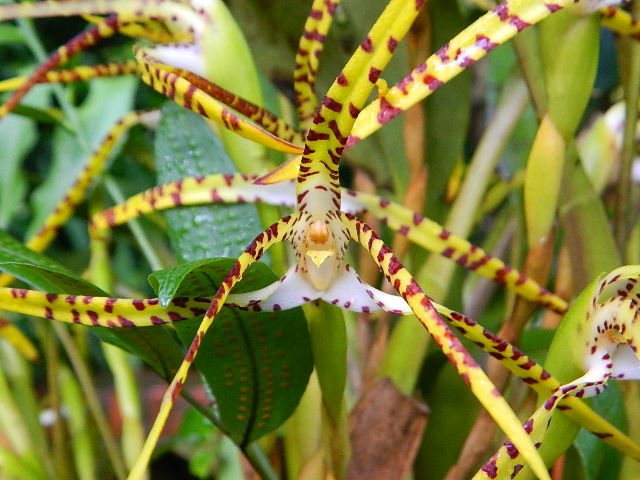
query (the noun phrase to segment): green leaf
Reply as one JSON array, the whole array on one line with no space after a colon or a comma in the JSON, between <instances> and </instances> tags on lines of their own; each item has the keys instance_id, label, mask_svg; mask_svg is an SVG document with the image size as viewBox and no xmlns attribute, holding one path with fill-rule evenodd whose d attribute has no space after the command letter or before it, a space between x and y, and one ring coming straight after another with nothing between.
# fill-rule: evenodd
<instances>
[{"instance_id":1,"label":"green leaf","mask_svg":"<svg viewBox=\"0 0 640 480\"><path fill-rule=\"evenodd\" d=\"M89 282L79 277L52 260L27 248L21 243L5 232L0 231L0 269L42 290L54 293L75 293L89 295L106 296L105 292Z\"/></svg>"},{"instance_id":2,"label":"green leaf","mask_svg":"<svg viewBox=\"0 0 640 480\"><path fill-rule=\"evenodd\" d=\"M276 313L247 312L225 308L220 312L202 344L195 365L203 375L216 399L221 423L229 435L241 448L280 426L293 412L305 390L313 364L307 327L299 309ZM199 322L183 322L177 333L185 344L193 339Z\"/></svg>"},{"instance_id":3,"label":"green leaf","mask_svg":"<svg viewBox=\"0 0 640 480\"><path fill-rule=\"evenodd\" d=\"M618 478L622 459L622 454L596 436L585 430L581 430L575 442L576 448L582 460L587 480L604 480L612 478ZM591 400L591 405L596 412L622 430L626 431L627 422L622 391L618 382L610 381L606 390Z\"/></svg>"},{"instance_id":4,"label":"green leaf","mask_svg":"<svg viewBox=\"0 0 640 480\"><path fill-rule=\"evenodd\" d=\"M222 258L213 259L205 259L188 262L171 268L153 272L149 277L149 283L156 292L161 304L165 306L175 297L212 297L226 275L234 265L236 259ZM249 268L243 279L234 289L233 293L240 293L260 289L271 283L275 278L271 271L263 263L256 263Z\"/></svg>"},{"instance_id":5,"label":"green leaf","mask_svg":"<svg viewBox=\"0 0 640 480\"><path fill-rule=\"evenodd\" d=\"M53 293L69 293L80 295L106 296L105 292L94 285L71 272L49 258L28 249L4 232L0 232L0 269L22 280L36 288ZM183 356L174 338L166 327L115 328L95 327L87 327L102 340L111 343L136 355L151 366L162 377L170 381Z\"/></svg>"},{"instance_id":6,"label":"green leaf","mask_svg":"<svg viewBox=\"0 0 640 480\"><path fill-rule=\"evenodd\" d=\"M0 206L0 228L6 228L22 204L26 189L25 175L22 166L24 160L35 144L37 139L36 127L32 120L16 115L9 115L0 122L0 138L4 147L0 150ZM43 106L47 104L49 96L48 89L38 89L30 93L24 100L31 105Z\"/></svg>"},{"instance_id":7,"label":"green leaf","mask_svg":"<svg viewBox=\"0 0 640 480\"><path fill-rule=\"evenodd\" d=\"M275 429L291 415L304 391L313 366L309 335L303 314L299 308L275 314L233 310L226 308L219 313L201 345L195 364L215 396L221 423L233 441L244 448L252 441ZM169 234L174 251L184 264L154 273L148 278L163 303L175 297L211 297L233 265L234 259L207 259L207 257L238 256L262 228L255 207L251 205L214 205L210 206L180 208L166 212ZM210 173L233 172L234 168L220 143L199 116L168 103L163 110L163 118L159 126L155 145L159 182L165 182ZM265 265L257 263L250 268L234 292L256 290L274 282L276 278ZM185 346L190 344L200 322L188 321L175 324L178 335Z\"/></svg>"},{"instance_id":8,"label":"green leaf","mask_svg":"<svg viewBox=\"0 0 640 480\"><path fill-rule=\"evenodd\" d=\"M549 372L563 384L568 383L584 374L581 358L583 346L579 326L583 324L587 316L597 279L586 287L574 302L556 331L544 364L545 369ZM580 429L578 425L559 411L555 411L541 447L540 452L546 464L550 465L571 446Z\"/></svg>"},{"instance_id":9,"label":"green leaf","mask_svg":"<svg viewBox=\"0 0 640 480\"><path fill-rule=\"evenodd\" d=\"M304 391L313 366L309 334L300 308L276 313L244 311L225 308L218 315L203 341L194 364L204 377L217 401L221 423L234 442L242 447L276 428L290 416ZM175 297L194 296L211 297L235 262L235 259L204 259L151 274L148 280L164 303ZM276 277L265 265L258 263L252 266L239 286L237 292L259 289L275 281ZM200 321L188 321L175 324L178 335L185 345L191 343Z\"/></svg>"},{"instance_id":10,"label":"green leaf","mask_svg":"<svg viewBox=\"0 0 640 480\"><path fill-rule=\"evenodd\" d=\"M173 249L186 261L215 257L237 257L262 229L256 206L247 204L245 205L220 205L185 207L164 212L170 226L169 235ZM221 143L213 134L207 125L198 115L179 107L172 102L167 102L162 110L162 119L158 128L155 142L156 162L159 183L165 183L192 176L216 173L233 173L235 168L225 151Z\"/></svg>"}]
</instances>

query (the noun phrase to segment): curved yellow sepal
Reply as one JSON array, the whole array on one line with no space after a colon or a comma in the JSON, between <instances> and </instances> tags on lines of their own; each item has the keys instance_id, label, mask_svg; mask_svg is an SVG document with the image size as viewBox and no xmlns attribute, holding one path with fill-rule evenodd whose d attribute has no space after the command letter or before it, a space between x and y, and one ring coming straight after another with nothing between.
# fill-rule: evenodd
<instances>
[{"instance_id":1,"label":"curved yellow sepal","mask_svg":"<svg viewBox=\"0 0 640 480\"><path fill-rule=\"evenodd\" d=\"M39 353L31 341L14 325L0 318L0 338L2 338L9 342L13 347L29 361L34 362L39 359Z\"/></svg>"},{"instance_id":2,"label":"curved yellow sepal","mask_svg":"<svg viewBox=\"0 0 640 480\"><path fill-rule=\"evenodd\" d=\"M280 165L270 172L257 179L254 183L261 185L267 185L295 179L297 178L299 171L301 156L299 155L294 157Z\"/></svg>"}]
</instances>

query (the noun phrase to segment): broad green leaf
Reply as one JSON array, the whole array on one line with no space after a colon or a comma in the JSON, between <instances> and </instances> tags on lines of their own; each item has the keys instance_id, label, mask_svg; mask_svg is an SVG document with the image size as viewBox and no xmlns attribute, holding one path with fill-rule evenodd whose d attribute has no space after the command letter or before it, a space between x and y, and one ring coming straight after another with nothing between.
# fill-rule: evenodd
<instances>
[{"instance_id":1,"label":"broad green leaf","mask_svg":"<svg viewBox=\"0 0 640 480\"><path fill-rule=\"evenodd\" d=\"M313 366L309 335L305 321L298 309L275 313L246 312L227 308L221 311L202 343L195 364L206 380L216 400L221 423L228 434L242 448L279 426L291 415L304 391ZM200 322L186 321L177 332L184 343L190 343Z\"/></svg>"},{"instance_id":2,"label":"broad green leaf","mask_svg":"<svg viewBox=\"0 0 640 480\"><path fill-rule=\"evenodd\" d=\"M622 459L622 454L604 442L599 438L585 430L581 430L576 440L575 446L582 460L587 480L606 480L612 478L618 478ZM605 391L591 400L591 406L600 415L622 430L626 432L626 416L621 388L618 382L611 381Z\"/></svg>"},{"instance_id":3,"label":"broad green leaf","mask_svg":"<svg viewBox=\"0 0 640 480\"><path fill-rule=\"evenodd\" d=\"M566 8L542 22L540 28L541 51L545 69L549 114L565 140L569 140L577 128L592 92L597 70L599 52L600 28L598 15L582 15Z\"/></svg>"},{"instance_id":4,"label":"broad green leaf","mask_svg":"<svg viewBox=\"0 0 640 480\"><path fill-rule=\"evenodd\" d=\"M580 358L582 343L578 326L584 322L590 305L592 296L597 280L596 279L586 287L573 303L569 311L565 315L562 322L556 331L544 364L545 369L549 372L563 384L580 377L584 372ZM580 429L578 425L556 409L553 415L550 425L540 449L541 454L547 465L551 464L571 446Z\"/></svg>"},{"instance_id":5,"label":"broad green leaf","mask_svg":"<svg viewBox=\"0 0 640 480\"><path fill-rule=\"evenodd\" d=\"M214 258L187 262L171 268L154 272L149 277L149 282L156 292L162 305L166 305L175 297L212 297L226 275L234 265L236 259L226 258ZM275 280L272 272L263 263L256 263L249 268L243 279L234 289L233 293L240 293L259 289L264 287Z\"/></svg>"},{"instance_id":6,"label":"broad green leaf","mask_svg":"<svg viewBox=\"0 0 640 480\"><path fill-rule=\"evenodd\" d=\"M170 226L168 232L174 250L185 261L216 257L231 257L239 255L250 242L262 229L255 205L245 205L221 205L185 207L164 212ZM220 141L216 138L203 120L197 115L179 107L172 102L167 102L163 108L162 119L158 128L155 142L156 162L159 183L166 183L190 176L195 176L214 173L233 173L235 168L225 151Z\"/></svg>"},{"instance_id":7,"label":"broad green leaf","mask_svg":"<svg viewBox=\"0 0 640 480\"><path fill-rule=\"evenodd\" d=\"M242 447L276 428L291 415L304 391L313 366L309 334L300 308L276 313L262 313L225 308L218 315L201 346L195 364L204 377L216 399L222 425L234 441ZM179 265L173 268L153 273L148 279L164 303L175 297L212 296L234 263L234 259L207 259ZM262 288L277 279L264 264L256 263L246 274L237 292ZM186 346L190 343L198 327L198 321L189 321L176 324L178 335Z\"/></svg>"},{"instance_id":8,"label":"broad green leaf","mask_svg":"<svg viewBox=\"0 0 640 480\"><path fill-rule=\"evenodd\" d=\"M223 427L234 441L243 448L250 442L275 429L291 415L304 391L313 366L309 333L301 309L270 313L222 309L202 343L195 364L214 395ZM183 263L173 268L152 274L149 279L163 303L176 296L211 297L233 265L234 259L206 258L239 255L261 229L254 205L213 205L209 206L181 208L167 212L168 230L174 251ZM198 116L170 104L165 107L156 142L156 152L159 181L166 182L188 176L234 171L233 165L219 142ZM237 292L259 289L277 279L263 263L251 267L238 287ZM198 325L195 320L175 324L178 335L185 346L190 344Z\"/></svg>"},{"instance_id":9,"label":"broad green leaf","mask_svg":"<svg viewBox=\"0 0 640 480\"><path fill-rule=\"evenodd\" d=\"M37 139L36 127L32 120L16 115L9 115L0 122L0 137L3 146L0 150L0 228L6 228L17 211L21 207L26 190L25 174L22 168L23 161L35 144ZM31 105L43 106L47 104L48 92L44 89L40 89L33 92L24 100Z\"/></svg>"},{"instance_id":10,"label":"broad green leaf","mask_svg":"<svg viewBox=\"0 0 640 480\"><path fill-rule=\"evenodd\" d=\"M614 241L604 206L600 198L594 192L590 182L577 158L576 150L568 149L562 186L560 190L559 212L573 270L573 277L576 289L581 289L592 279L597 275L603 272L610 271L622 264Z\"/></svg>"},{"instance_id":11,"label":"broad green leaf","mask_svg":"<svg viewBox=\"0 0 640 480\"><path fill-rule=\"evenodd\" d=\"M0 269L42 290L54 293L74 293L87 295L106 296L106 293L96 286L72 273L62 266L50 259L29 249L5 232L0 231Z\"/></svg>"},{"instance_id":12,"label":"broad green leaf","mask_svg":"<svg viewBox=\"0 0 640 480\"><path fill-rule=\"evenodd\" d=\"M4 232L0 232L0 269L26 282L36 288L53 293L72 293L78 295L106 296L105 292L94 285L74 274L52 260L27 248ZM182 355L174 338L165 327L117 328L87 327L102 340L111 343L136 355L147 363L162 377L169 380L179 365Z\"/></svg>"}]
</instances>

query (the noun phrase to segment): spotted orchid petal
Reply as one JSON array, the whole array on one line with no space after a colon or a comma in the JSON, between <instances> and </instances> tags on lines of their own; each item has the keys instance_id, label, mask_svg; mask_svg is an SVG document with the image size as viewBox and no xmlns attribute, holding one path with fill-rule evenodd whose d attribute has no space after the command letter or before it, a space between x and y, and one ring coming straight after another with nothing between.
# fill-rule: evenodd
<instances>
[{"instance_id":1,"label":"spotted orchid petal","mask_svg":"<svg viewBox=\"0 0 640 480\"><path fill-rule=\"evenodd\" d=\"M209 303L209 299L175 299L166 307L162 307L157 299L132 299L45 293L33 290L12 288L0 288L0 309L9 310L27 315L70 323L93 326L114 327L139 327L165 324L194 317L205 313Z\"/></svg>"},{"instance_id":2,"label":"spotted orchid petal","mask_svg":"<svg viewBox=\"0 0 640 480\"><path fill-rule=\"evenodd\" d=\"M301 122L303 131L307 129L315 111L318 101L315 90L315 85L320 56L324 46L324 41L340 1L324 0L314 0L302 34L299 43L295 61L294 82L294 88L299 118Z\"/></svg>"},{"instance_id":3,"label":"spotted orchid petal","mask_svg":"<svg viewBox=\"0 0 640 480\"><path fill-rule=\"evenodd\" d=\"M121 22L163 22L169 30L180 35L180 32L188 32L200 37L205 26L200 16L189 5L179 1L164 0L160 2L151 3L141 0L112 0L108 1L96 0L69 0L64 2L46 1L8 4L0 6L0 21L21 18L35 18L69 16L98 15L108 15L117 14Z\"/></svg>"},{"instance_id":4,"label":"spotted orchid petal","mask_svg":"<svg viewBox=\"0 0 640 480\"><path fill-rule=\"evenodd\" d=\"M301 148L265 130L252 122L245 120L226 108L224 103L211 96L207 90L212 84L196 74L163 64L152 56L153 50L135 46L136 57L140 63L141 79L157 91L185 108L195 111L206 118L210 119L243 137L247 138L274 150L286 153L297 154L301 153ZM278 127L281 125L275 118L273 123Z\"/></svg>"},{"instance_id":5,"label":"spotted orchid petal","mask_svg":"<svg viewBox=\"0 0 640 480\"><path fill-rule=\"evenodd\" d=\"M343 189L341 200L341 211L352 214L372 213L386 222L389 227L405 235L415 244L452 259L463 267L494 280L526 298L559 312L566 312L567 305L565 301L542 287L535 282L468 241L452 234L436 223L399 204L374 195ZM90 223L90 231L95 232L118 225L138 216L173 207L219 202L227 203L258 202L281 206L294 206L295 186L291 181L265 185L253 183L257 176L236 175L212 175L196 178L186 178L180 181L158 186L137 195L120 204L94 216Z\"/></svg>"},{"instance_id":6,"label":"spotted orchid petal","mask_svg":"<svg viewBox=\"0 0 640 480\"><path fill-rule=\"evenodd\" d=\"M397 314L406 314L411 312L410 308L402 297L385 293L369 285L360 278L352 267L347 264L336 278L330 287L321 298L328 303L338 306L344 309L359 312L371 312L382 310Z\"/></svg>"},{"instance_id":7,"label":"spotted orchid petal","mask_svg":"<svg viewBox=\"0 0 640 480\"><path fill-rule=\"evenodd\" d=\"M601 17L601 21L604 26L621 35L631 36L637 40L640 39L640 23L628 12L624 10L610 6L600 9Z\"/></svg>"},{"instance_id":8,"label":"spotted orchid petal","mask_svg":"<svg viewBox=\"0 0 640 480\"><path fill-rule=\"evenodd\" d=\"M188 178L155 187L132 197L125 202L110 208L93 216L89 225L90 232L97 232L115 226L142 215L179 206L196 205L210 203L231 203L260 202L280 206L294 206L295 186L291 181L270 185L257 185L253 183L257 176L240 174L216 174L200 177Z\"/></svg>"},{"instance_id":9,"label":"spotted orchid petal","mask_svg":"<svg viewBox=\"0 0 640 480\"><path fill-rule=\"evenodd\" d=\"M323 292L317 289L307 281L305 277L299 273L297 265L293 265L281 278L272 284L259 290L251 292L229 295L226 302L229 306L238 307L243 307L259 311L277 311L291 309L320 298Z\"/></svg>"},{"instance_id":10,"label":"spotted orchid petal","mask_svg":"<svg viewBox=\"0 0 640 480\"><path fill-rule=\"evenodd\" d=\"M370 135L386 123L428 96L434 91L484 56L499 45L509 40L524 29L541 21L553 13L569 6L586 4L588 8L595 6L596 10L604 5L592 0L560 0L549 2L542 2L527 0L512 0L500 4L468 27L428 58L388 91L365 107L359 115L349 140L351 143Z\"/></svg>"},{"instance_id":11,"label":"spotted orchid petal","mask_svg":"<svg viewBox=\"0 0 640 480\"><path fill-rule=\"evenodd\" d=\"M556 408L562 403L564 413L575 419L576 399L598 395L605 389L610 379L640 379L640 360L637 351L638 334L636 324L640 313L638 309L640 266L626 266L615 270L590 286L582 295L591 294L588 308L576 317L568 317L563 329L577 329L577 336L566 356L569 362L574 361L585 372L582 376L563 385L559 385L551 391L546 400L526 422L525 427L534 442L538 443L542 441ZM514 447L507 441L482 468L474 478L491 478L494 471L513 471L514 476L525 467L514 461ZM596 435L608 441L615 436L618 443L617 448L632 456L638 456L638 447L627 442L620 436L607 429L601 429L596 420L587 422L587 428Z\"/></svg>"},{"instance_id":12,"label":"spotted orchid petal","mask_svg":"<svg viewBox=\"0 0 640 480\"><path fill-rule=\"evenodd\" d=\"M341 214L344 223L348 228L349 236L370 252L388 280L408 304L418 319L469 386L476 397L500 427L519 449L523 457L539 478L550 478L542 460L530 439L506 401L484 372L457 339L437 312L433 304L410 274L371 228L356 218L347 214Z\"/></svg>"}]
</instances>

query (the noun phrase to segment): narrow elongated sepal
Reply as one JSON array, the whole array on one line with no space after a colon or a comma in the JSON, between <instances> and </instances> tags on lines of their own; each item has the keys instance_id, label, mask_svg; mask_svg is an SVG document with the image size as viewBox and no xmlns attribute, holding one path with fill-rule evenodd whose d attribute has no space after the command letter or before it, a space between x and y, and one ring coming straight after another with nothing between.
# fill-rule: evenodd
<instances>
[{"instance_id":1,"label":"narrow elongated sepal","mask_svg":"<svg viewBox=\"0 0 640 480\"><path fill-rule=\"evenodd\" d=\"M14 3L0 6L0 21L21 18L35 18L117 14L121 22L162 22L172 32L189 32L197 36L201 33L203 26L202 20L190 6L178 0L166 0L159 3L152 3L142 0L76 0L54 1L45 1L21 3Z\"/></svg>"},{"instance_id":2,"label":"narrow elongated sepal","mask_svg":"<svg viewBox=\"0 0 640 480\"><path fill-rule=\"evenodd\" d=\"M37 83L69 83L90 80L94 78L118 76L138 73L138 63L134 60L131 61L117 62L92 66L80 66L73 68L54 71L49 71L43 76L37 79ZM29 81L30 77L15 77L0 81L0 91L9 91L19 89Z\"/></svg>"},{"instance_id":3,"label":"narrow elongated sepal","mask_svg":"<svg viewBox=\"0 0 640 480\"><path fill-rule=\"evenodd\" d=\"M605 7L600 10L601 16L601 21L602 25L621 35L630 36L637 40L640 40L640 22L636 19L634 19L630 13L619 8L613 7Z\"/></svg>"},{"instance_id":4,"label":"narrow elongated sepal","mask_svg":"<svg viewBox=\"0 0 640 480\"><path fill-rule=\"evenodd\" d=\"M536 282L466 240L451 233L438 224L399 204L374 195L346 190L343 203L346 211L367 211L386 222L389 227L405 235L413 242L429 250L451 259L463 267L491 279L524 297L545 307L561 313L567 310L567 302L541 286Z\"/></svg>"},{"instance_id":5,"label":"narrow elongated sepal","mask_svg":"<svg viewBox=\"0 0 640 480\"><path fill-rule=\"evenodd\" d=\"M208 299L175 299L166 307L162 307L156 299L131 299L46 293L33 290L10 288L0 288L0 310L6 310L46 319L92 326L115 327L141 327L165 324L196 317L205 313L209 303Z\"/></svg>"},{"instance_id":6,"label":"narrow elongated sepal","mask_svg":"<svg viewBox=\"0 0 640 480\"><path fill-rule=\"evenodd\" d=\"M497 46L507 41L525 28L542 20L551 14L567 6L576 3L572 0L560 0L548 3L528 0L511 0L502 3L470 25L417 67L412 72L381 96L368 105L359 115L351 133L350 142L367 137L393 118L425 98L438 88L480 59Z\"/></svg>"},{"instance_id":7,"label":"narrow elongated sepal","mask_svg":"<svg viewBox=\"0 0 640 480\"><path fill-rule=\"evenodd\" d=\"M226 299L232 288L241 280L244 273L249 266L260 258L268 248L288 237L299 218L298 213L279 221L260 234L240 256L215 294L181 365L163 397L158 414L146 439L145 444L129 476L129 480L139 480L143 476L155 447L177 396L180 392L186 380L189 369L197 355L200 344L216 315L223 306Z\"/></svg>"},{"instance_id":8,"label":"narrow elongated sepal","mask_svg":"<svg viewBox=\"0 0 640 480\"><path fill-rule=\"evenodd\" d=\"M89 29L79 34L64 45L60 47L43 62L38 67L25 81L9 98L5 103L0 106L0 119L11 112L19 103L22 98L27 94L29 90L43 78L52 70L58 66L67 62L71 56L115 34L118 28L118 20L116 16L111 16L104 19Z\"/></svg>"},{"instance_id":9,"label":"narrow elongated sepal","mask_svg":"<svg viewBox=\"0 0 640 480\"><path fill-rule=\"evenodd\" d=\"M204 82L205 80L188 72L188 79L175 72L186 73L182 70L173 68L154 61L148 50L136 47L136 57L140 63L140 70L142 80L157 91L179 105L219 124L225 128L264 146L284 153L297 154L302 153L302 148L280 138L255 124L240 117L225 107L224 103L217 100L207 92L189 80L198 78ZM209 81L206 85L211 85Z\"/></svg>"},{"instance_id":10,"label":"narrow elongated sepal","mask_svg":"<svg viewBox=\"0 0 640 480\"><path fill-rule=\"evenodd\" d=\"M474 394L487 410L507 436L517 446L526 462L530 465L537 476L542 479L550 479L545 465L527 434L522 427L517 417L508 404L486 375L440 317L432 303L414 279L372 229L354 217L346 214L340 215L352 239L360 244L369 251L387 279L410 306L416 316L457 370L461 376L467 383Z\"/></svg>"},{"instance_id":11,"label":"narrow elongated sepal","mask_svg":"<svg viewBox=\"0 0 640 480\"><path fill-rule=\"evenodd\" d=\"M307 129L315 111L318 102L315 90L315 86L319 61L324 45L324 41L331 25L336 10L341 0L314 0L301 37L296 54L294 76L294 88L299 118L301 122L303 131Z\"/></svg>"},{"instance_id":12,"label":"narrow elongated sepal","mask_svg":"<svg viewBox=\"0 0 640 480\"><path fill-rule=\"evenodd\" d=\"M305 150L300 162L297 190L297 209L321 216L328 210L340 208L340 190L338 168L340 160L355 121L380 75L392 56L398 39L404 36L419 12L423 2L404 0L392 0L386 7L365 38L344 67L330 88L315 114L305 142Z\"/></svg>"},{"instance_id":13,"label":"narrow elongated sepal","mask_svg":"<svg viewBox=\"0 0 640 480\"><path fill-rule=\"evenodd\" d=\"M234 203L257 202L280 206L294 206L295 186L291 181L270 185L257 185L253 183L257 176L240 174L215 174L199 177L190 177L174 182L157 186L130 198L125 202L110 208L93 216L90 221L89 229L92 234L96 234L102 230L122 224L131 219L150 213L181 206L196 205L211 203Z\"/></svg>"}]
</instances>

